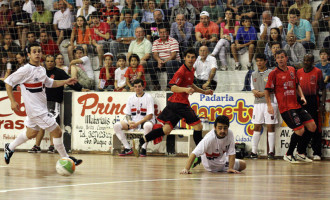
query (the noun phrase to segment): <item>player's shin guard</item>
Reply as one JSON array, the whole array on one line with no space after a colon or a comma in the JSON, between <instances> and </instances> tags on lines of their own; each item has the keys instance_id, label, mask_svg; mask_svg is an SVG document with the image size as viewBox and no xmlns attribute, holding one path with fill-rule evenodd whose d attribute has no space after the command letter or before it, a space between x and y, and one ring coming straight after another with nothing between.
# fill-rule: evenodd
<instances>
[{"instance_id":1,"label":"player's shin guard","mask_svg":"<svg viewBox=\"0 0 330 200\"><path fill-rule=\"evenodd\" d=\"M270 152L274 153L275 151L275 132L268 132L268 138L269 150L269 154Z\"/></svg>"},{"instance_id":2,"label":"player's shin guard","mask_svg":"<svg viewBox=\"0 0 330 200\"><path fill-rule=\"evenodd\" d=\"M12 151L14 151L16 147L24 143L30 139L26 136L26 132L21 132L23 133L20 133L14 141L10 143L9 148Z\"/></svg>"},{"instance_id":3,"label":"player's shin guard","mask_svg":"<svg viewBox=\"0 0 330 200\"><path fill-rule=\"evenodd\" d=\"M69 157L69 156L66 151L64 146L62 137L58 138L53 138L53 141L55 149L57 150L61 157Z\"/></svg>"},{"instance_id":4,"label":"player's shin guard","mask_svg":"<svg viewBox=\"0 0 330 200\"><path fill-rule=\"evenodd\" d=\"M296 147L298 143L299 141L300 143L301 137L302 136L300 136L295 133L293 133L291 137L289 147L287 153L288 157L289 155L293 155L294 150Z\"/></svg>"},{"instance_id":5,"label":"player's shin guard","mask_svg":"<svg viewBox=\"0 0 330 200\"><path fill-rule=\"evenodd\" d=\"M199 142L203 139L202 135L202 131L200 131L194 130L193 135L194 141L196 145L197 146Z\"/></svg>"}]
</instances>

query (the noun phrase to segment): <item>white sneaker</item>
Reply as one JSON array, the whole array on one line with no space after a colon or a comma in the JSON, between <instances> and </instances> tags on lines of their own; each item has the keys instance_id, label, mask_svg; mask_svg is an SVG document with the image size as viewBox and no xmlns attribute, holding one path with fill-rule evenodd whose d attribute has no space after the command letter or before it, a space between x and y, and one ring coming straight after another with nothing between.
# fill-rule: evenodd
<instances>
[{"instance_id":1,"label":"white sneaker","mask_svg":"<svg viewBox=\"0 0 330 200\"><path fill-rule=\"evenodd\" d=\"M285 154L283 158L284 160L290 163L294 164L295 163L299 163L295 158L292 154L292 157L290 154L289 156Z\"/></svg>"},{"instance_id":2,"label":"white sneaker","mask_svg":"<svg viewBox=\"0 0 330 200\"><path fill-rule=\"evenodd\" d=\"M307 155L301 154L296 154L296 159L297 161L310 162L314 162L306 156Z\"/></svg>"},{"instance_id":3,"label":"white sneaker","mask_svg":"<svg viewBox=\"0 0 330 200\"><path fill-rule=\"evenodd\" d=\"M227 71L228 67L226 66L221 66L220 69L222 71Z\"/></svg>"},{"instance_id":4,"label":"white sneaker","mask_svg":"<svg viewBox=\"0 0 330 200\"><path fill-rule=\"evenodd\" d=\"M313 160L316 161L321 161L321 157L317 155L314 155Z\"/></svg>"}]
</instances>

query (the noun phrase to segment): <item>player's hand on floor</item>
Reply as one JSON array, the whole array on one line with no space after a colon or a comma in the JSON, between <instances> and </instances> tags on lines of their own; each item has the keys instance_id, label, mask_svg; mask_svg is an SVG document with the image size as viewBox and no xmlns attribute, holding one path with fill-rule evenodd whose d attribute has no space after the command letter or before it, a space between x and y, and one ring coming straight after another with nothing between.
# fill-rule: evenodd
<instances>
[{"instance_id":1,"label":"player's hand on floor","mask_svg":"<svg viewBox=\"0 0 330 200\"><path fill-rule=\"evenodd\" d=\"M242 172L232 169L228 169L227 172L230 173L240 174Z\"/></svg>"},{"instance_id":2,"label":"player's hand on floor","mask_svg":"<svg viewBox=\"0 0 330 200\"><path fill-rule=\"evenodd\" d=\"M180 173L181 174L192 174L190 171L184 168Z\"/></svg>"}]
</instances>

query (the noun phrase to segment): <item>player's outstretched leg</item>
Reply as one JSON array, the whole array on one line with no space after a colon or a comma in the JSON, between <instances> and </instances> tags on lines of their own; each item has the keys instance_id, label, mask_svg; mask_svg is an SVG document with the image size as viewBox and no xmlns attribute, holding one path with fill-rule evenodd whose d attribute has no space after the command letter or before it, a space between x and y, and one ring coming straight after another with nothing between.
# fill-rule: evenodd
<instances>
[{"instance_id":1,"label":"player's outstretched leg","mask_svg":"<svg viewBox=\"0 0 330 200\"><path fill-rule=\"evenodd\" d=\"M170 133L172 130L171 126L169 124L165 124L163 127L155 129L151 131L139 140L139 145L140 149L141 149L144 143L152 141L159 137L170 134Z\"/></svg>"},{"instance_id":2,"label":"player's outstretched leg","mask_svg":"<svg viewBox=\"0 0 330 200\"><path fill-rule=\"evenodd\" d=\"M153 126L154 125L150 122L149 121L145 122L143 126L144 134L145 135L146 135L152 130ZM143 144L141 149L140 150L140 156L142 157L146 157L147 153L147 142Z\"/></svg>"}]
</instances>

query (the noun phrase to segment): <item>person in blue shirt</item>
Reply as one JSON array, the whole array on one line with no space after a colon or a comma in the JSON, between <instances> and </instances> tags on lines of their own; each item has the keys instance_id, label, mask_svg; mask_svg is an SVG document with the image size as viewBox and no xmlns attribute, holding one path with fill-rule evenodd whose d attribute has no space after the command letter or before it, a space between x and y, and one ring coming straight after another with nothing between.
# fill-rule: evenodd
<instances>
[{"instance_id":1,"label":"person in blue shirt","mask_svg":"<svg viewBox=\"0 0 330 200\"><path fill-rule=\"evenodd\" d=\"M240 70L242 66L239 62L238 55L239 54L244 54L248 49L249 55L249 62L247 66L248 70L253 69L252 59L253 59L255 48L255 43L257 40L257 34L256 29L252 26L251 25L251 18L247 16L243 16L241 20L241 24L244 25L238 29L235 42L231 46L232 53L235 61L235 70Z\"/></svg>"},{"instance_id":2,"label":"person in blue shirt","mask_svg":"<svg viewBox=\"0 0 330 200\"><path fill-rule=\"evenodd\" d=\"M330 64L328 59L329 57L329 51L326 49L321 49L319 53L319 54L321 61L321 62L316 64L315 66L320 69L322 70L323 78L324 76L324 81L326 85L327 88L330 88L330 83L328 83L330 78Z\"/></svg>"}]
</instances>

